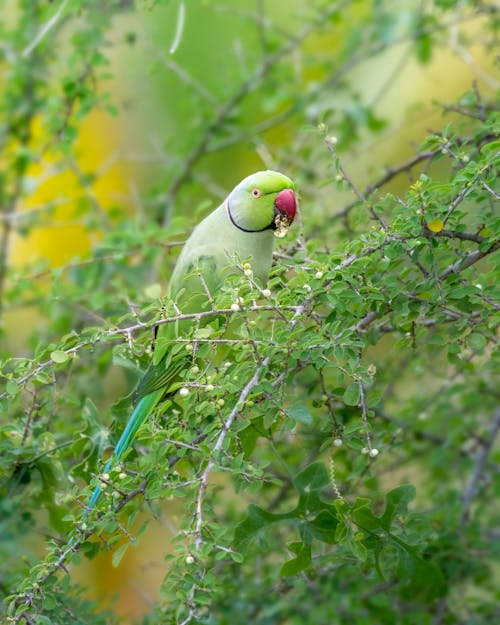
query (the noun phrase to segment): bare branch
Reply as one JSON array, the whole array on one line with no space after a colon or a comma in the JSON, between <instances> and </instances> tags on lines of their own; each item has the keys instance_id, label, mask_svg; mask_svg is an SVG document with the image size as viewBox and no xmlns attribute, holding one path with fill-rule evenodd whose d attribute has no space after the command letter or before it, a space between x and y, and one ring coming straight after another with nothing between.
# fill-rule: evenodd
<instances>
[{"instance_id":1,"label":"bare branch","mask_svg":"<svg viewBox=\"0 0 500 625\"><path fill-rule=\"evenodd\" d=\"M201 536L203 520L203 513L202 509L204 496L208 485L208 479L216 461L215 457L222 447L233 422L238 415L242 406L253 388L259 383L261 374L263 370L270 362L270 358L266 357L259 366L252 377L243 388L236 403L225 421L223 421L222 427L209 459L200 479L200 485L196 502L195 527L195 549L199 550L203 541Z\"/></svg>"},{"instance_id":2,"label":"bare branch","mask_svg":"<svg viewBox=\"0 0 500 625\"><path fill-rule=\"evenodd\" d=\"M402 173L410 171L414 166L424 161L432 160L441 150L434 150L432 151L424 151L419 153L401 165L396 167L388 167L386 173L374 183L367 185L361 193L361 200L364 201L364 199ZM340 211L333 216L336 218L344 217L360 200L359 196L358 199L353 201L347 205Z\"/></svg>"},{"instance_id":3,"label":"bare branch","mask_svg":"<svg viewBox=\"0 0 500 625\"><path fill-rule=\"evenodd\" d=\"M21 55L23 58L27 58L39 44L43 39L58 22L61 18L64 10L69 0L62 0L62 1L58 8L54 14L39 31L32 41L30 43L23 51Z\"/></svg>"},{"instance_id":4,"label":"bare branch","mask_svg":"<svg viewBox=\"0 0 500 625\"><path fill-rule=\"evenodd\" d=\"M482 446L475 458L473 469L468 482L462 494L462 501L463 513L462 518L463 522L467 522L469 518L470 510L473 501L477 493L481 479L483 475L487 462L489 454L493 447L497 435L500 428L500 409L495 412L489 427L487 436L482 438Z\"/></svg>"},{"instance_id":5,"label":"bare branch","mask_svg":"<svg viewBox=\"0 0 500 625\"><path fill-rule=\"evenodd\" d=\"M439 280L443 280L450 275L458 273L471 266L483 258L494 252L500 248L500 240L492 243L488 249L483 251L477 250L471 252L464 257L462 257L445 269L439 276Z\"/></svg>"},{"instance_id":6,"label":"bare branch","mask_svg":"<svg viewBox=\"0 0 500 625\"><path fill-rule=\"evenodd\" d=\"M452 231L444 229L438 232L433 232L427 229L426 228L426 233L429 238L436 237L453 238L466 241L470 241L478 243L482 243L485 238L475 233L460 232L458 231Z\"/></svg>"},{"instance_id":7,"label":"bare branch","mask_svg":"<svg viewBox=\"0 0 500 625\"><path fill-rule=\"evenodd\" d=\"M482 181L482 185L485 190L493 196L496 200L500 201L500 195L490 187L487 183L483 182Z\"/></svg>"}]
</instances>

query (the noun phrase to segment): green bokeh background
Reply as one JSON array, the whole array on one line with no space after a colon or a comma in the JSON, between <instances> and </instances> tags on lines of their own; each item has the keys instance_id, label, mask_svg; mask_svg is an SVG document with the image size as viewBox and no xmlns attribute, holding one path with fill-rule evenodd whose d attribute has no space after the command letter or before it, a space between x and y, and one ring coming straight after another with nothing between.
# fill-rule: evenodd
<instances>
[{"instance_id":1,"label":"green bokeh background","mask_svg":"<svg viewBox=\"0 0 500 625\"><path fill-rule=\"evenodd\" d=\"M318 228L353 198L350 190L335 191L333 166L318 163L316 156L324 147L321 138L310 140L321 122L338 138L337 149L352 180L362 188L391 165L405 160L429 129L442 124L441 111L433 102L454 102L475 80L485 96L499 85L492 55L480 45L485 16L476 17L468 7L445 18L451 25L428 53L422 40L417 57L414 40L406 36L424 8L421 1L346 2L325 24L315 26L293 52L284 56L257 86L247 81L258 74L263 58L303 31L314 12L307 1L258 0L209 2L184 1L186 16L177 51L168 53L177 29L180 2L171 1L152 6L140 1L134 9L128 2L113 19L107 51L109 62L100 88L110 90L117 117L104 111L93 113L83 123L75 155L84 172L98 171L90 186L100 204L112 215L137 216L139 224L152 220L170 224L170 234L179 236L221 201L227 191L246 174L261 168L280 168L295 179L301 191L301 206L305 230ZM63 178L64 172L50 173L42 167L33 172L33 192L26 191L20 211L62 195L70 199L27 232L18 232L11 246L10 261L16 268L41 257L54 266L82 257L99 241L99 228L90 228L77 200L81 190L77 179ZM116 591L121 594L114 608L128 618L138 618L156 597L163 572L163 557L170 530L159 520L142 539L140 549L130 549L117 570L110 567L111 554L82 567L76 575L107 603ZM25 308L6 311L4 340L7 347L24 350L33 327L45 322L36 311ZM356 59L365 37L376 36L398 41L371 58ZM212 122L237 93L243 94L222 132L210 130ZM74 24L70 21L52 44L57 46L63 59ZM308 169L325 181L324 187L310 194ZM208 131L211 137L184 177L183 171ZM5 20L16 21L17 10L15 2L4 2ZM65 61L56 58L51 68L54 84ZM391 185L396 192L409 184L403 176ZM111 379L110 388L117 393L121 383ZM172 194L172 186L183 175L181 186ZM160 276L165 280L169 270L167 266Z\"/></svg>"}]
</instances>

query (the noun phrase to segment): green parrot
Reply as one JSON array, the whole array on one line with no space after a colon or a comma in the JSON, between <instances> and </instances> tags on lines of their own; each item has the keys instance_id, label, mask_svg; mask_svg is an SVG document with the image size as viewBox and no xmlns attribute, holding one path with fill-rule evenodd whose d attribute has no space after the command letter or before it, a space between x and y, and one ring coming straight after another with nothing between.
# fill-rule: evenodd
<instances>
[{"instance_id":1,"label":"green parrot","mask_svg":"<svg viewBox=\"0 0 500 625\"><path fill-rule=\"evenodd\" d=\"M211 295L216 293L228 272L237 272L237 261L250 260L254 277L265 286L271 265L274 236L281 237L285 235L296 214L297 204L294 184L290 178L278 172L269 170L252 174L241 181L228 196L222 204L198 224L185 244L177 260L168 288L168 296L174 300L179 311L184 314L200 312L210 308ZM190 364L190 358L183 346L175 343L175 338L181 335L184 328L193 321L189 320L177 324L159 325L155 343L153 360L135 392L136 406L105 468L104 473L120 462L124 454L129 448L138 430L161 400L177 390L179 373ZM101 487L97 486L89 501L84 516L96 505L101 493Z\"/></svg>"}]
</instances>

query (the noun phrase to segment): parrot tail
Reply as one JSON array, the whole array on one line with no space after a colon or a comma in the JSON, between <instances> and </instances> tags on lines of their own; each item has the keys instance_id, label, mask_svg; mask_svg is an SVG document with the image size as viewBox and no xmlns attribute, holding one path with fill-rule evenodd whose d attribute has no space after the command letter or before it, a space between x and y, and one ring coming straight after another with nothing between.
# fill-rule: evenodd
<instances>
[{"instance_id":1,"label":"parrot tail","mask_svg":"<svg viewBox=\"0 0 500 625\"><path fill-rule=\"evenodd\" d=\"M145 396L139 401L127 423L110 459L105 466L103 473L107 473L112 467L119 463L124 454L130 446L138 430L148 417L163 396L165 391L161 388ZM101 494L101 487L97 485L92 495L82 517L82 521L95 506Z\"/></svg>"}]
</instances>

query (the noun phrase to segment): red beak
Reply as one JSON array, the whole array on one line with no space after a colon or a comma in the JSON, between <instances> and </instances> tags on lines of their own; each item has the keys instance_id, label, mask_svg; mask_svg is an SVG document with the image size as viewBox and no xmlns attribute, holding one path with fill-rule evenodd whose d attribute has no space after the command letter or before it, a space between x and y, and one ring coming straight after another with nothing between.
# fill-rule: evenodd
<instances>
[{"instance_id":1,"label":"red beak","mask_svg":"<svg viewBox=\"0 0 500 625\"><path fill-rule=\"evenodd\" d=\"M290 224L292 223L295 217L297 205L296 202L296 198L293 189L284 189L278 193L275 199L274 203L275 207L280 213L288 218Z\"/></svg>"}]
</instances>

